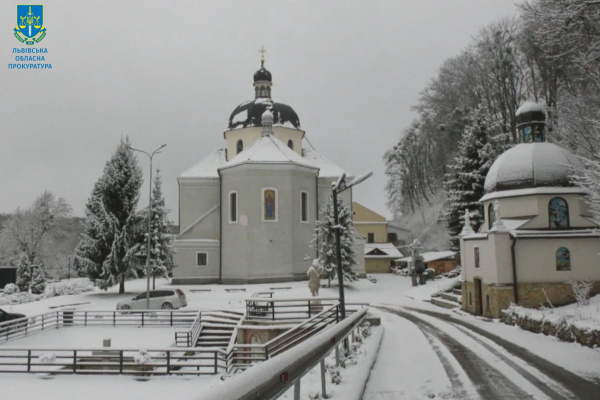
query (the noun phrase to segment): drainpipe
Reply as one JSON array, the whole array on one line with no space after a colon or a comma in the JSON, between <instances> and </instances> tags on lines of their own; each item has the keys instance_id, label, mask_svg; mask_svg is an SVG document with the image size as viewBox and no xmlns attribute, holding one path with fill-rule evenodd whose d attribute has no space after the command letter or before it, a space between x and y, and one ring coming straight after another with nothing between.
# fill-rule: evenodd
<instances>
[{"instance_id":1,"label":"drainpipe","mask_svg":"<svg viewBox=\"0 0 600 400\"><path fill-rule=\"evenodd\" d=\"M515 247L517 242L517 238L518 237L514 236L512 241L511 250L512 263L513 277L513 288L515 304L519 304L518 293L517 272L516 266Z\"/></svg>"},{"instance_id":2,"label":"drainpipe","mask_svg":"<svg viewBox=\"0 0 600 400\"><path fill-rule=\"evenodd\" d=\"M223 228L222 217L223 212L222 195L223 190L222 185L222 177L220 171L221 170L217 170L219 178L220 193L219 196L219 206L220 216L219 221L220 225L219 240L219 251L220 255L219 260L220 260L219 265L219 276L218 283L221 284L222 282L222 265L223 249L222 236L223 238L222 232ZM239 199L235 200L239 203Z\"/></svg>"}]
</instances>

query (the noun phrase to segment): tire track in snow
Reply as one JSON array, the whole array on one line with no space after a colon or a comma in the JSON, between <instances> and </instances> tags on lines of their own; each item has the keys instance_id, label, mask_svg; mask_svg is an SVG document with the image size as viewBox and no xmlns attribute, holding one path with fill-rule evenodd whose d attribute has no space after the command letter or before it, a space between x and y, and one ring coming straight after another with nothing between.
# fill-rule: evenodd
<instances>
[{"instance_id":1,"label":"tire track in snow","mask_svg":"<svg viewBox=\"0 0 600 400\"><path fill-rule=\"evenodd\" d=\"M441 342L458 362L476 388L477 391L482 398L487 400L530 399L533 397L521 389L505 376L494 368L474 352L462 344L440 329L414 315L401 310L396 310L384 307L383 309L389 312L397 315L410 321L426 334L430 334Z\"/></svg>"},{"instance_id":2,"label":"tire track in snow","mask_svg":"<svg viewBox=\"0 0 600 400\"><path fill-rule=\"evenodd\" d=\"M600 397L600 384L591 381L584 378L532 353L528 350L483 329L464 321L442 313L409 307L403 307L404 309L430 316L451 324L461 326L485 338L490 340L500 347L504 348L507 352L529 364L549 378L568 390L579 400L598 400Z\"/></svg>"},{"instance_id":3,"label":"tire track in snow","mask_svg":"<svg viewBox=\"0 0 600 400\"><path fill-rule=\"evenodd\" d=\"M575 396L566 389L562 387L555 382L550 380L544 382L528 371L513 361L476 335L465 328L457 325L454 325L461 331L504 362L535 386L552 400L564 400L562 399L579 400Z\"/></svg>"}]
</instances>

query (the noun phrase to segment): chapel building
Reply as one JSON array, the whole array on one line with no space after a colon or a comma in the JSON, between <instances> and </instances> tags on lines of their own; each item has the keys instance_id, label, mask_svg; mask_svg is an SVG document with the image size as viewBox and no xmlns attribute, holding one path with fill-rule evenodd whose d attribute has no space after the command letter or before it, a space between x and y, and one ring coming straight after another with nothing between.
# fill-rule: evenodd
<instances>
[{"instance_id":1,"label":"chapel building","mask_svg":"<svg viewBox=\"0 0 600 400\"><path fill-rule=\"evenodd\" d=\"M344 171L316 151L303 147L305 132L301 128L299 117L292 107L272 100L273 75L265 68L263 59L259 70L255 72L253 82L255 98L239 105L231 112L227 129L224 133L225 147L214 151L179 176L179 219L180 233L174 242L176 267L173 272L173 284L231 283L236 284L305 280L312 259L317 257L316 250L310 247L320 209L332 192L332 185ZM359 275L364 276L363 237L355 232L356 252L359 256L355 268ZM346 206L351 207L352 193L351 189L339 194Z\"/></svg>"},{"instance_id":2,"label":"chapel building","mask_svg":"<svg viewBox=\"0 0 600 400\"><path fill-rule=\"evenodd\" d=\"M573 184L571 177L582 165L578 158L564 148L546 141L544 108L536 103L527 101L516 112L519 143L499 156L492 165L485 179L485 195L480 199L485 213L485 220L477 233L472 231L467 212L460 242L462 273L462 308L473 314L498 318L511 303L534 308L551 303L554 307L575 301L570 281L592 280L595 284L594 292L600 288L600 232L597 224L592 221L589 208L585 201L585 192Z\"/></svg>"}]
</instances>

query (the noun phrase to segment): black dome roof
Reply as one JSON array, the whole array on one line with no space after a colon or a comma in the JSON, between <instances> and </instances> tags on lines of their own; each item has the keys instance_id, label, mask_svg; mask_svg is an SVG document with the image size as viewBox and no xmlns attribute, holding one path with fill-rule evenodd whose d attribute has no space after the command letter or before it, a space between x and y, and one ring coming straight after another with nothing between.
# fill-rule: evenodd
<instances>
[{"instance_id":1,"label":"black dome roof","mask_svg":"<svg viewBox=\"0 0 600 400\"><path fill-rule=\"evenodd\" d=\"M254 82L261 81L265 81L272 82L272 74L266 68L265 69L263 64L260 69L254 73Z\"/></svg>"},{"instance_id":2,"label":"black dome roof","mask_svg":"<svg viewBox=\"0 0 600 400\"><path fill-rule=\"evenodd\" d=\"M281 103L275 102L269 98L257 98L255 100L243 103L236 107L229 118L228 129L238 129L255 126L258 127L262 126L261 121L263 112L268 109L273 113L274 119L274 125L281 125L291 128L300 129L300 122L298 116L291 106Z\"/></svg>"}]
</instances>

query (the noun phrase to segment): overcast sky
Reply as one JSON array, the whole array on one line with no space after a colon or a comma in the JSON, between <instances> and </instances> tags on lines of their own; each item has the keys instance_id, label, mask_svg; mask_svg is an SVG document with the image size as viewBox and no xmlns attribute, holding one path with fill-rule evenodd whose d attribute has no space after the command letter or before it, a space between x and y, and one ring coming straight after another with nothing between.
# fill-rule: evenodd
<instances>
[{"instance_id":1,"label":"overcast sky","mask_svg":"<svg viewBox=\"0 0 600 400\"><path fill-rule=\"evenodd\" d=\"M375 176L355 189L355 200L389 217L385 203L383 153L397 142L402 130L416 117L411 110L424 86L435 74L444 59L456 55L484 25L499 18L517 14L512 0L402 0L286 1L280 0L194 1L111 1L44 0L44 24L48 34L37 47L47 47L52 70L8 70L8 63L14 62L13 47L23 47L13 36L16 19L16 2L0 0L0 168L0 212L11 212L18 207L27 207L44 188L68 200L80 217L93 186L122 136L129 135L135 147L151 150L166 142L168 146L156 159L163 173L165 197L173 219L177 221L178 195L177 176L212 151L225 145L223 134L232 111L238 104L254 98L252 75L259 67L261 44L267 49L265 66L273 73L273 99L290 104L297 112L306 135L320 153L355 175L372 169ZM138 158L147 175L148 158ZM148 204L145 185L140 206Z\"/></svg>"}]
</instances>

